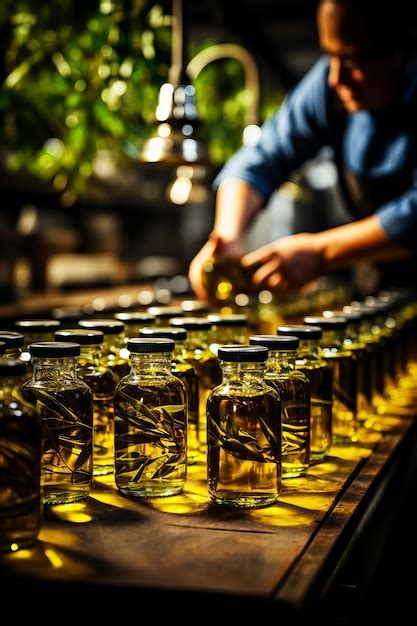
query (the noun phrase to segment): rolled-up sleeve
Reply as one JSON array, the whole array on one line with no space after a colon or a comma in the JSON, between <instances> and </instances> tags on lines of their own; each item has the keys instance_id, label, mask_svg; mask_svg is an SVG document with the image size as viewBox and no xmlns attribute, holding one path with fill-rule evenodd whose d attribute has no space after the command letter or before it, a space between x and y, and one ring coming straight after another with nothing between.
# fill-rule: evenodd
<instances>
[{"instance_id":1,"label":"rolled-up sleeve","mask_svg":"<svg viewBox=\"0 0 417 626\"><path fill-rule=\"evenodd\" d=\"M394 242L406 248L415 255L417 254L417 169L414 174L414 183L412 187L399 197L392 200L381 207L377 212L381 224L388 237Z\"/></svg>"},{"instance_id":2,"label":"rolled-up sleeve","mask_svg":"<svg viewBox=\"0 0 417 626\"><path fill-rule=\"evenodd\" d=\"M246 181L261 194L266 202L275 189L289 178L290 173L307 160L314 157L324 145L328 145L329 135L327 120L327 88L328 60L322 57L288 95L280 108L262 127L260 139L254 147L242 147L226 164L214 181L215 189L225 179L238 178Z\"/></svg>"}]
</instances>

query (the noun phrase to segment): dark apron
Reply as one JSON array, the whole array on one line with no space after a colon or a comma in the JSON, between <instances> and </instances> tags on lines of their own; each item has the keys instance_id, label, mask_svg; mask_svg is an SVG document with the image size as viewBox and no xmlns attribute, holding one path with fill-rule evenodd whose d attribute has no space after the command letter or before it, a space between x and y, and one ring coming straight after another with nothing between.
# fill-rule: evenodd
<instances>
[{"instance_id":1,"label":"dark apron","mask_svg":"<svg viewBox=\"0 0 417 626\"><path fill-rule=\"evenodd\" d=\"M347 168L343 161L343 141L347 115L335 94L331 106L333 112L336 129L335 135L338 139L335 146L335 162L338 170L340 186L346 202L347 207L354 219L360 219L372 215L379 207L402 194L411 187L412 183L414 167L410 165L392 175L373 178L358 174ZM417 256L405 260L386 263L376 264L381 274L379 284L380 288L408 286L414 287L417 279ZM411 125L410 131L414 136L416 133L415 125Z\"/></svg>"}]
</instances>

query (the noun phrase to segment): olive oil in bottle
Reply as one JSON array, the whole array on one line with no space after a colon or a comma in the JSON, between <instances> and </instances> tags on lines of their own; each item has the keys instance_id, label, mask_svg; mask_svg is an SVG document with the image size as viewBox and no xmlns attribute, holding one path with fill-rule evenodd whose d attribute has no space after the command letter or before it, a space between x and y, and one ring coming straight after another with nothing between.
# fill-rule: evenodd
<instances>
[{"instance_id":1,"label":"olive oil in bottle","mask_svg":"<svg viewBox=\"0 0 417 626\"><path fill-rule=\"evenodd\" d=\"M0 552L14 551L20 548L31 545L35 540L40 530L42 513L40 478L41 442L41 428L40 419L33 406L24 401L21 395L21 387L27 367L22 361L5 359L0 359Z\"/></svg>"},{"instance_id":2,"label":"olive oil in bottle","mask_svg":"<svg viewBox=\"0 0 417 626\"><path fill-rule=\"evenodd\" d=\"M115 473L116 483L121 492L130 496L143 497L168 496L180 493L183 489L186 477L187 427L187 400L185 385L171 373L171 355L174 348L174 341L162 338L144 339L129 339L127 346L131 356L131 373L121 381L117 387L114 400L115 410Z\"/></svg>"},{"instance_id":3,"label":"olive oil in bottle","mask_svg":"<svg viewBox=\"0 0 417 626\"><path fill-rule=\"evenodd\" d=\"M281 407L278 395L264 380L263 373L268 352L266 348L259 346L223 346L219 348L219 356L223 373L223 382L211 392L207 404L207 440L208 488L212 502L216 504L247 508L265 506L276 502L281 488Z\"/></svg>"},{"instance_id":4,"label":"olive oil in bottle","mask_svg":"<svg viewBox=\"0 0 417 626\"><path fill-rule=\"evenodd\" d=\"M299 338L300 342L298 354L294 366L305 375L309 381L310 387L310 413L311 417L310 436L310 458L314 461L322 460L329 451L332 441L332 370L330 365L318 355L318 342L322 336L322 329L316 326L294 325L278 326L277 335L295 336Z\"/></svg>"}]
</instances>

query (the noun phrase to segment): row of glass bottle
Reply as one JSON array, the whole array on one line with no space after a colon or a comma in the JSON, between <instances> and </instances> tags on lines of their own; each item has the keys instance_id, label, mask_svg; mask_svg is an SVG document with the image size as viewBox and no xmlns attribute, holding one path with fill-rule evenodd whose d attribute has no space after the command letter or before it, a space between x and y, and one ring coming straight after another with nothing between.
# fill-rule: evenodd
<instances>
[{"instance_id":1,"label":"row of glass bottle","mask_svg":"<svg viewBox=\"0 0 417 626\"><path fill-rule=\"evenodd\" d=\"M345 419L346 417L346 410L342 408L342 419L339 419L337 423L341 428L337 427L336 429L335 427L336 435L339 430L339 435L341 435L342 439L347 437L348 438L352 438L352 434L354 433L354 428L351 427L354 425L354 420L355 410L351 411L352 414L353 412L353 418L352 420L350 416L349 419ZM403 323L401 327L401 333L399 336L403 338L402 344L401 344L403 348L408 348L408 352L409 352L409 348L411 344L409 340L410 338L410 333L408 332L410 328L410 326L408 323L408 331L407 329L407 325ZM340 330L344 324L340 321L333 319L333 321L328 320L326 323L324 319L320 320L316 319L311 319L306 321L317 323L317 321L321 321L322 324L331 324L329 325L334 327L332 328L339 326ZM323 406L322 402L321 404L319 397L315 399L320 401L318 402L315 402L316 406L314 409L314 397L315 393L313 393L313 408L312 412L313 416L313 425L315 421L314 419L314 415L318 416L317 415L317 413L318 409L323 410ZM408 308L408 316L406 315L404 319L407 320L407 316L409 321L413 319L413 313L412 309ZM401 359L398 361L404 363L404 350L397 350L396 353L401 356ZM133 460L129 455L129 454L127 450L122 454L125 454L126 452L128 461L132 464ZM292 329L284 329L285 332L293 332L297 329L293 327ZM169 467L162 470L161 470L163 473L168 471ZM284 452L285 450L285 428L284 430ZM333 345L333 347L330 351L334 354L335 350ZM346 341L350 342L352 345L352 340L348 338ZM409 393L410 387L409 385L407 388L407 392ZM364 348L361 346L358 347L361 351ZM315 331L313 330L315 329L310 329L310 333ZM138 463L138 459L136 459L135 461L136 465ZM298 366L303 365L299 361ZM351 379L356 377L354 376L350 376ZM404 340L405 338L409 339L405 342ZM329 406L329 402L327 400L327 406ZM265 341L264 337L261 341ZM330 356L330 358L334 358L334 356ZM377 359L377 363L381 361ZM343 428L347 425L347 429ZM319 423L316 419L316 424ZM340 347L338 348L339 352L340 352ZM314 426L312 432L314 433ZM78 434L80 431L80 429L78 429ZM313 441L314 441L314 436L312 437ZM68 440L67 442L67 449L68 447ZM78 465L80 463L79 459L78 461ZM306 332L306 329L304 329L304 332ZM124 466L124 469L126 469L126 466ZM304 459L306 458L304 454ZM317 363L314 364L317 366ZM324 406L326 406L325 402ZM395 345L398 345L398 341L397 344ZM398 329L399 330L400 326ZM173 330L172 328L171 331ZM344 355L347 356L349 355ZM36 361L36 356L35 359ZM311 377L311 372L310 375ZM327 439L328 441L328 436ZM86 449L85 447L84 450ZM140 462L140 457L139 460ZM213 498L213 493L212 496Z\"/></svg>"}]
</instances>

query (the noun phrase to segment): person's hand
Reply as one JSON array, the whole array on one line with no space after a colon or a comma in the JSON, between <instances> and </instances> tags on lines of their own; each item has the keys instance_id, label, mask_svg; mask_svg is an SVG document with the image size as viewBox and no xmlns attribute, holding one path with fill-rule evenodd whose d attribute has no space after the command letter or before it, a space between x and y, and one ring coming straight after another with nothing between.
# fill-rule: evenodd
<instances>
[{"instance_id":1,"label":"person's hand","mask_svg":"<svg viewBox=\"0 0 417 626\"><path fill-rule=\"evenodd\" d=\"M244 252L243 243L239 240L225 242L219 235L211 234L208 240L190 263L188 277L192 288L200 300L208 300L208 295L203 282L203 269L206 262L212 257L233 258L240 258Z\"/></svg>"},{"instance_id":2,"label":"person's hand","mask_svg":"<svg viewBox=\"0 0 417 626\"><path fill-rule=\"evenodd\" d=\"M319 239L315 234L305 233L300 233L279 239L256 250L242 257L242 265L249 267L258 267L253 275L253 282L256 287L263 287L279 293L289 293L296 290L312 280L322 273L324 263L322 249Z\"/></svg>"}]
</instances>

